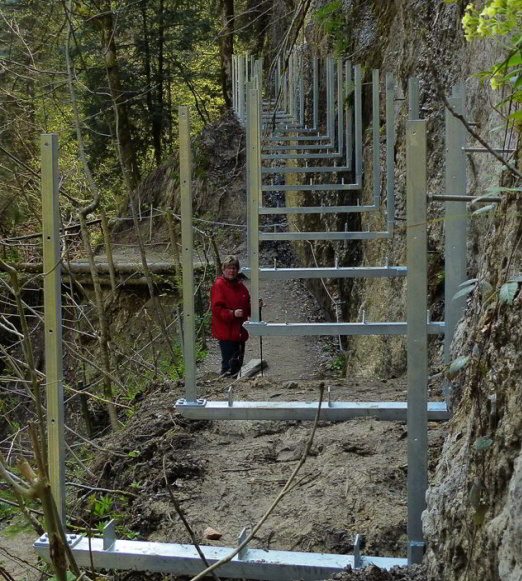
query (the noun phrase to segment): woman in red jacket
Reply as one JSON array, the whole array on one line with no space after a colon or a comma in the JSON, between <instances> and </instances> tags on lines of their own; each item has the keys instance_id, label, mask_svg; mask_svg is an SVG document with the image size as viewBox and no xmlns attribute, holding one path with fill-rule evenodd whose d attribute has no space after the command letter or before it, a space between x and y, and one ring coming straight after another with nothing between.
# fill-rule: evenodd
<instances>
[{"instance_id":1,"label":"woman in red jacket","mask_svg":"<svg viewBox=\"0 0 522 581\"><path fill-rule=\"evenodd\" d=\"M242 367L245 349L245 343L248 338L248 334L242 323L247 320L251 313L250 297L249 292L245 285L238 280L239 264L237 257L230 255L225 258L222 265L223 275L217 278L212 287L212 335L219 340L222 357L221 374L236 376Z\"/></svg>"}]
</instances>

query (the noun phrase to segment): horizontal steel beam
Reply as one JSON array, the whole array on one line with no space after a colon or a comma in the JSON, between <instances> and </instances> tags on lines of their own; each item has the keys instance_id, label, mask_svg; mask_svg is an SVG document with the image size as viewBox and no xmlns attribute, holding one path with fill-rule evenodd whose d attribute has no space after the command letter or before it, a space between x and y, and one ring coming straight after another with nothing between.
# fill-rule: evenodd
<instances>
[{"instance_id":1,"label":"horizontal steel beam","mask_svg":"<svg viewBox=\"0 0 522 581\"><path fill-rule=\"evenodd\" d=\"M177 576L194 576L206 568L193 545L181 544L122 540L116 540L107 550L103 549L103 538L83 538L73 547L72 551L78 565L90 570L92 561L96 569L148 571L173 574ZM253 549L247 549L242 559L237 556L217 570L221 578L240 578L273 581L291 581L297 579L312 581L329 578L335 573L340 573L349 566L354 567L354 556ZM362 557L361 567L375 565L381 568L390 569L395 566L407 566L407 559L376 557ZM210 565L232 553L234 549L225 547L201 546L201 549ZM50 547L45 535L33 545L38 554L50 563Z\"/></svg>"},{"instance_id":2,"label":"horizontal steel beam","mask_svg":"<svg viewBox=\"0 0 522 581\"><path fill-rule=\"evenodd\" d=\"M342 158L344 154L336 152L331 153L327 153L323 154L318 153L316 154L283 154L265 155L261 155L261 160L272 160L279 159L277 160L288 159L325 159Z\"/></svg>"},{"instance_id":3,"label":"horizontal steel beam","mask_svg":"<svg viewBox=\"0 0 522 581\"><path fill-rule=\"evenodd\" d=\"M310 135L308 136L293 136L265 137L263 141L277 141L281 142L290 141L302 141L331 140L330 136L314 136Z\"/></svg>"},{"instance_id":4,"label":"horizontal steel beam","mask_svg":"<svg viewBox=\"0 0 522 581\"><path fill-rule=\"evenodd\" d=\"M280 233L259 233L259 241L295 240L366 240L391 238L392 234L389 232L282 232Z\"/></svg>"},{"instance_id":5,"label":"horizontal steel beam","mask_svg":"<svg viewBox=\"0 0 522 581\"><path fill-rule=\"evenodd\" d=\"M501 202L504 198L500 196L483 196L477 201L478 196L456 195L429 195L428 198L431 201L448 201L469 202L484 203L497 202Z\"/></svg>"},{"instance_id":6,"label":"horizontal steel beam","mask_svg":"<svg viewBox=\"0 0 522 581\"><path fill-rule=\"evenodd\" d=\"M309 133L317 133L319 129L313 128L301 127L295 130L295 134L304 133L302 134ZM274 134L279 132L282 133L286 133L294 130L284 127L278 127L279 123L276 123L276 127L270 131ZM274 124L263 122L263 128L269 128Z\"/></svg>"},{"instance_id":7,"label":"horizontal steel beam","mask_svg":"<svg viewBox=\"0 0 522 581\"><path fill-rule=\"evenodd\" d=\"M512 153L516 152L516 149L493 148L489 149L490 148L468 147L461 147L462 151L469 153Z\"/></svg>"},{"instance_id":8,"label":"horizontal steel beam","mask_svg":"<svg viewBox=\"0 0 522 581\"><path fill-rule=\"evenodd\" d=\"M262 186L262 191L357 191L361 190L361 185L357 183L352 183L348 184L300 184L294 185L266 185Z\"/></svg>"},{"instance_id":9,"label":"horizontal steel beam","mask_svg":"<svg viewBox=\"0 0 522 581\"><path fill-rule=\"evenodd\" d=\"M273 323L247 321L243 324L250 334L254 336L303 336L336 335L350 336L357 335L406 335L407 331L407 322L381 322L341 323ZM444 322L430 322L427 327L428 334L443 334L445 327Z\"/></svg>"},{"instance_id":10,"label":"horizontal steel beam","mask_svg":"<svg viewBox=\"0 0 522 581\"><path fill-rule=\"evenodd\" d=\"M341 213L357 213L377 210L377 206L371 205L369 206L311 206L285 207L287 206L279 207L259 207L259 214L292 214Z\"/></svg>"},{"instance_id":11,"label":"horizontal steel beam","mask_svg":"<svg viewBox=\"0 0 522 581\"><path fill-rule=\"evenodd\" d=\"M325 167L266 167L262 168L261 172L267 174L288 173L332 173L352 171L346 167L341 166Z\"/></svg>"},{"instance_id":12,"label":"horizontal steel beam","mask_svg":"<svg viewBox=\"0 0 522 581\"><path fill-rule=\"evenodd\" d=\"M397 266L399 267L361 267L297 268L259 268L259 277L264 280L287 279L340 278L360 278L395 277L406 276L407 272L407 267ZM242 271L248 278L250 274L250 268L243 268Z\"/></svg>"},{"instance_id":13,"label":"horizontal steel beam","mask_svg":"<svg viewBox=\"0 0 522 581\"><path fill-rule=\"evenodd\" d=\"M304 150L317 150L334 149L334 143L323 144L309 145L300 145L298 144L294 145L282 146L268 145L263 142L262 151L283 151Z\"/></svg>"},{"instance_id":14,"label":"horizontal steel beam","mask_svg":"<svg viewBox=\"0 0 522 581\"><path fill-rule=\"evenodd\" d=\"M205 406L188 406L183 398L176 402L176 410L189 419L234 420L314 420L317 414L318 402L262 402L234 401L231 406L228 401L205 401ZM379 420L386 421L406 421L408 402L332 402L322 406L319 419L327 421L344 421L364 417L374 417ZM447 421L450 416L445 402L428 402L428 420L433 421Z\"/></svg>"}]
</instances>

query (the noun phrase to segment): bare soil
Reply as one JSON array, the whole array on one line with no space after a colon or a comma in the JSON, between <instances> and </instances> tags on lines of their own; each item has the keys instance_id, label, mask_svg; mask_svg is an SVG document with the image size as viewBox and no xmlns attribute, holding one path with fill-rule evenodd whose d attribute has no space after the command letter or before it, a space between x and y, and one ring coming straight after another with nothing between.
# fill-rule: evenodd
<instances>
[{"instance_id":1,"label":"bare soil","mask_svg":"<svg viewBox=\"0 0 522 581\"><path fill-rule=\"evenodd\" d=\"M110 514L93 518L88 509L89 490L71 489L72 514L81 514L93 526L119 514L119 536L169 542L186 542L190 540L170 501L165 477L202 544L235 546L241 529L254 526L272 503L303 454L313 422L289 421L188 421L175 411L175 401L184 395L181 381L151 385L136 405L136 411L121 433L97 441L107 452L97 451L92 471L100 477L83 482L92 486L129 492L135 496L114 495ZM407 429L404 423L381 422L371 418L341 422L320 422L310 454L290 493L286 495L250 545L256 548L350 554L356 533L365 537L364 555L405 557L406 550L406 461ZM263 376L235 382L235 398L256 401L317 401L320 381L331 387L332 399L339 401L400 401L407 397L403 379L335 378L329 369L331 339L308 337L264 337L263 357L269 364ZM274 322L316 320L320 315L300 282L262 282L261 294L264 300L263 320ZM219 378L220 358L217 343L211 339L209 355L197 372L200 395L208 399L225 399L230 380ZM0 557L17 580L30 577L21 571L17 556L30 554L30 539L2 539ZM345 572L338 581L422 579L423 571L389 572L371 568L364 572ZM444 439L445 425L430 424L430 470L434 467ZM248 343L246 360L259 357L259 339L252 337ZM223 534L219 540L203 539L203 531L209 526ZM5 549L14 557L5 557Z\"/></svg>"},{"instance_id":2,"label":"bare soil","mask_svg":"<svg viewBox=\"0 0 522 581\"><path fill-rule=\"evenodd\" d=\"M123 525L145 539L170 542L188 542L188 536L171 503L165 484L165 476L202 543L235 547L241 529L255 525L276 497L302 455L312 427L312 422L290 421L189 421L177 414L174 407L176 399L183 396L183 387L178 383L152 386L126 428L106 442L117 455L100 455L93 471L101 476L96 486L134 491L139 497L126 503ZM406 556L406 461L407 429L403 423L379 422L372 417L344 422L320 422L310 454L292 490L282 501L252 542L254 548L341 553L351 553L356 532L365 537L365 554L379 556ZM327 364L331 357L324 349L326 343L315 337L265 338L263 342L263 357L269 364L263 376L235 382L235 398L256 401L317 401L321 380L331 387L333 399L339 401L399 401L407 398L404 380L356 378L338 379L328 376ZM261 290L266 304L262 319L269 321L302 321L317 315L311 298L298 282L272 282ZM212 341L209 355L198 371L198 385L201 397L225 400L230 381L218 377L220 358L216 342ZM444 437L444 426L434 423L430 425L430 469L434 468ZM259 339L250 338L246 358L259 358ZM217 541L204 540L203 531L208 527L218 530L223 536ZM140 456L133 458L127 455L137 449ZM403 577L374 577L368 579L399 579Z\"/></svg>"}]
</instances>

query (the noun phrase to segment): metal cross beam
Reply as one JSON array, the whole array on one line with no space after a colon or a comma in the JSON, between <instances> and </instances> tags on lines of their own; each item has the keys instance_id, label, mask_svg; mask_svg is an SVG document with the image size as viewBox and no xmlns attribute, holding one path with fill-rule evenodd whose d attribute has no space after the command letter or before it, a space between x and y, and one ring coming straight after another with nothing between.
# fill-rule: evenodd
<instances>
[{"instance_id":1,"label":"metal cross beam","mask_svg":"<svg viewBox=\"0 0 522 581\"><path fill-rule=\"evenodd\" d=\"M104 548L104 539L88 538L75 535L72 551L77 563L80 567L111 570L132 570L156 572L187 576L195 576L205 568L194 546L183 544L121 540L115 540L108 548ZM247 549L241 559L238 555L219 569L220 576L224 578L265 580L270 581L292 581L299 578L305 581L314 581L331 577L334 573L340 573L348 567L355 567L354 556L255 549ZM362 556L358 564L360 568L374 565L386 569L407 564L407 559ZM202 545L201 549L210 565L231 554L234 548L207 546ZM40 556L50 562L50 547L46 534L35 543L34 547Z\"/></svg>"},{"instance_id":2,"label":"metal cross beam","mask_svg":"<svg viewBox=\"0 0 522 581\"><path fill-rule=\"evenodd\" d=\"M179 399L176 403L176 410L189 419L232 420L273 420L288 421L292 420L307 421L313 421L317 414L318 402L285 402L215 401L201 400L200 405L192 405L184 399ZM372 417L384 421L407 421L408 402L332 402L321 408L320 419L326 421L346 421L366 417ZM445 402L428 402L427 407L427 416L430 421L446 421L450 417Z\"/></svg>"}]
</instances>

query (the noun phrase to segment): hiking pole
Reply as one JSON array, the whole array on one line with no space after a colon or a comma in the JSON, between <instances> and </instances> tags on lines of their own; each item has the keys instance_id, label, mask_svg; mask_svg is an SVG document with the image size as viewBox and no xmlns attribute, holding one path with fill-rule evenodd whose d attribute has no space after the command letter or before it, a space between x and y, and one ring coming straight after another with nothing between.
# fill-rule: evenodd
<instances>
[{"instance_id":1,"label":"hiking pole","mask_svg":"<svg viewBox=\"0 0 522 581\"><path fill-rule=\"evenodd\" d=\"M260 344L260 349L261 369L261 376L264 377L263 364L263 349L262 336L261 334L259 338ZM259 301L259 321L262 321L262 312L263 302L261 298Z\"/></svg>"}]
</instances>

